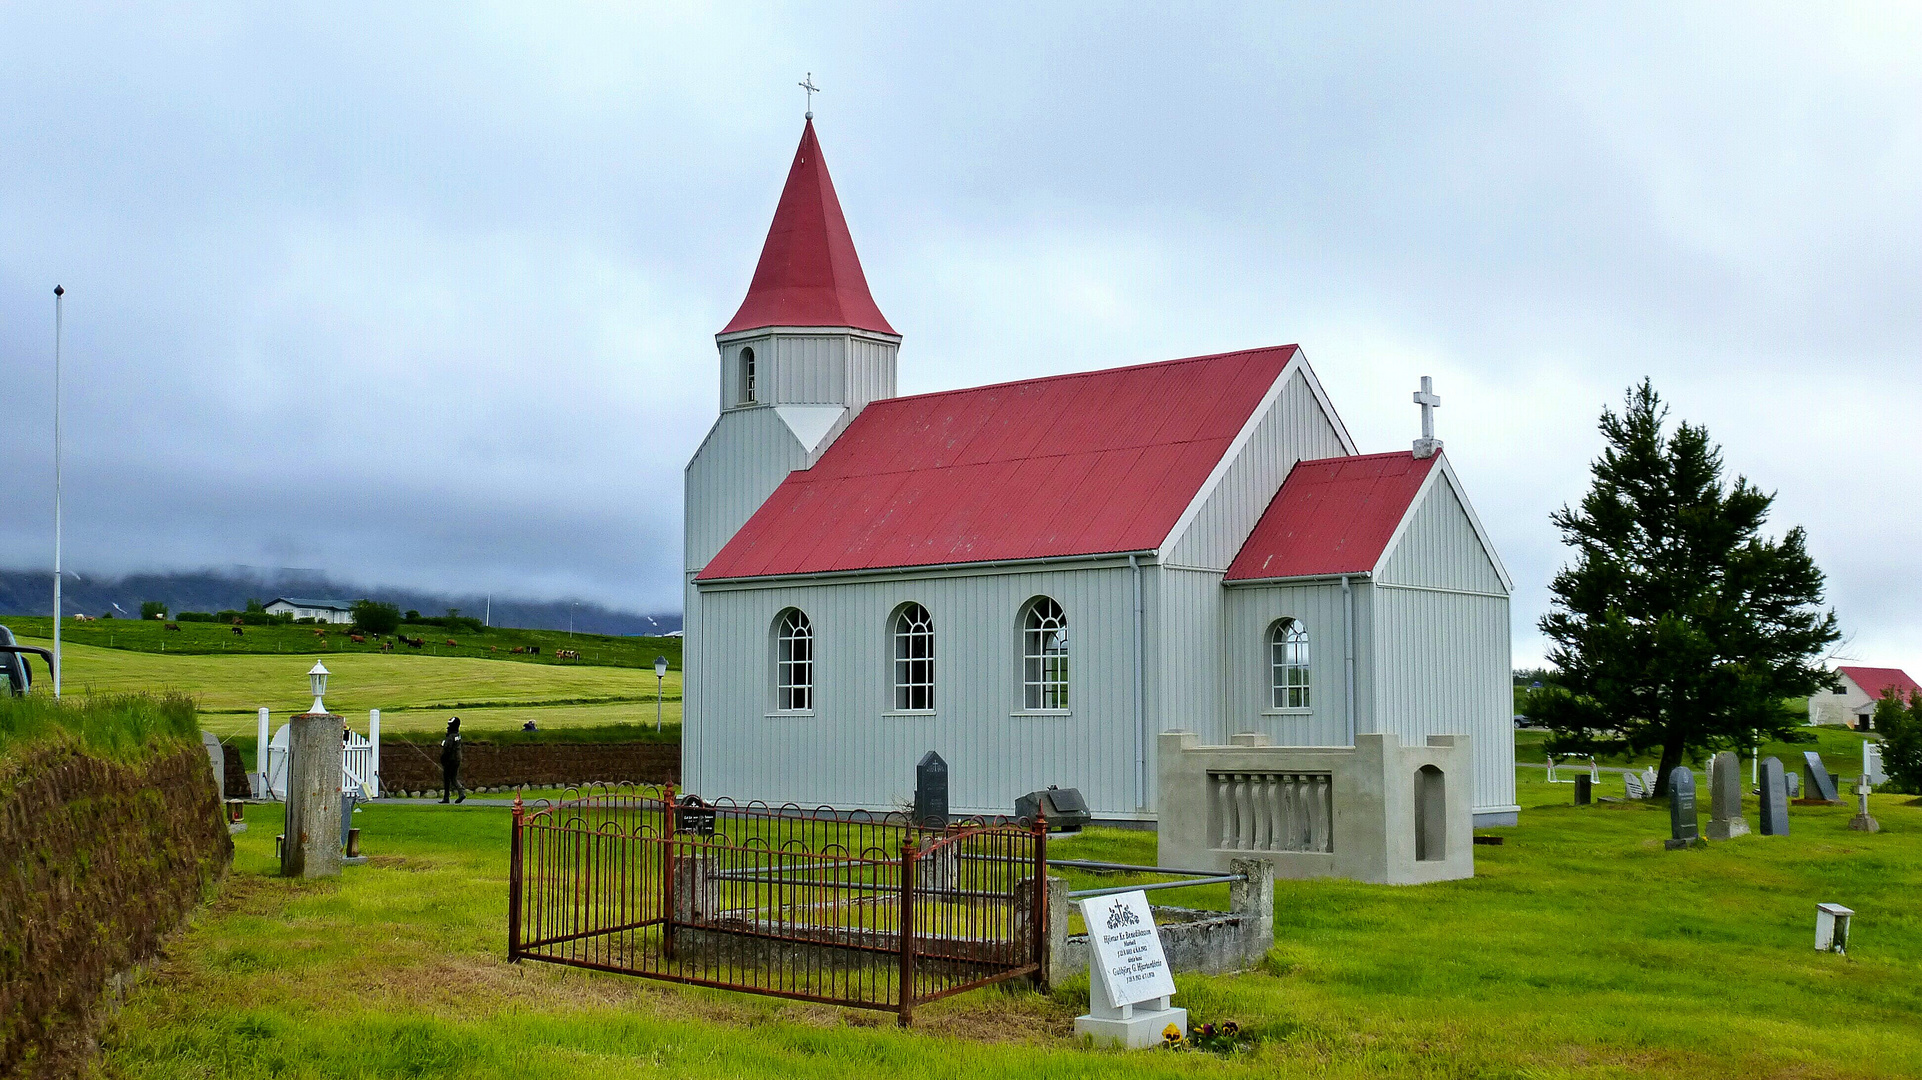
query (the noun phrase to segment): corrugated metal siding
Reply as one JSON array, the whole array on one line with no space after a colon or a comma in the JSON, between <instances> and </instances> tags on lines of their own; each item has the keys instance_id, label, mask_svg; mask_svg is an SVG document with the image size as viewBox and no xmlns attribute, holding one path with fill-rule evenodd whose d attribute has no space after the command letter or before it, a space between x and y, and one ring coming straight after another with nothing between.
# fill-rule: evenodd
<instances>
[{"instance_id":1,"label":"corrugated metal siding","mask_svg":"<svg viewBox=\"0 0 1922 1080\"><path fill-rule=\"evenodd\" d=\"M1309 386L1306 375L1298 367L1221 481L1180 537L1174 538L1167 561L1182 566L1226 570L1297 461L1338 456L1346 451L1335 428Z\"/></svg>"},{"instance_id":2,"label":"corrugated metal siding","mask_svg":"<svg viewBox=\"0 0 1922 1080\"><path fill-rule=\"evenodd\" d=\"M780 335L774 339L773 360L769 374L770 402L776 404L839 404L844 402L847 337L838 335L826 336Z\"/></svg>"},{"instance_id":3,"label":"corrugated metal siding","mask_svg":"<svg viewBox=\"0 0 1922 1080\"><path fill-rule=\"evenodd\" d=\"M1378 578L1385 583L1411 584L1488 593L1504 593L1503 584L1446 475L1436 477L1393 550L1388 553Z\"/></svg>"},{"instance_id":4,"label":"corrugated metal siding","mask_svg":"<svg viewBox=\"0 0 1922 1080\"><path fill-rule=\"evenodd\" d=\"M1079 787L1099 816L1135 815L1132 686L1132 600L1130 571L1123 566L1022 573L967 574L763 588L708 586L700 596L699 710L693 714L683 767L689 787L705 795L876 810L897 810L912 799L914 765L927 750L937 750L950 765L951 805L957 812L1010 813L1015 797L1048 784ZM1072 646L1070 715L1020 715L1017 618L1027 600L1041 593L1054 597L1068 613ZM925 605L936 625L936 711L932 716L891 714L891 614L909 600ZM792 604L807 613L816 634L816 708L813 716L771 715L770 626L779 611Z\"/></svg>"},{"instance_id":5,"label":"corrugated metal siding","mask_svg":"<svg viewBox=\"0 0 1922 1080\"><path fill-rule=\"evenodd\" d=\"M1337 583L1225 588L1224 637L1226 728L1218 742L1235 733L1262 732L1278 745L1350 746L1346 711L1344 615L1341 585ZM1271 712L1268 634L1276 619L1298 619L1309 632L1311 711L1307 714ZM1360 581L1354 583L1357 654L1357 712L1364 715L1369 668L1366 648L1366 601Z\"/></svg>"},{"instance_id":6,"label":"corrugated metal siding","mask_svg":"<svg viewBox=\"0 0 1922 1080\"><path fill-rule=\"evenodd\" d=\"M865 403L896 396L896 384L898 345L851 336L847 339L846 368L846 396L843 402L857 410Z\"/></svg>"},{"instance_id":7,"label":"corrugated metal siding","mask_svg":"<svg viewBox=\"0 0 1922 1080\"><path fill-rule=\"evenodd\" d=\"M1149 697L1149 738L1165 730L1192 730L1211 743L1225 739L1221 690L1224 678L1222 667L1223 591L1219 572L1156 567L1149 572L1156 579L1155 604L1149 611L1146 659L1157 670L1156 695ZM1151 769L1155 755L1152 744L1149 749Z\"/></svg>"},{"instance_id":8,"label":"corrugated metal siding","mask_svg":"<svg viewBox=\"0 0 1922 1080\"><path fill-rule=\"evenodd\" d=\"M1373 590L1377 616L1374 633L1376 703L1375 730L1393 732L1408 743L1432 734L1467 733L1474 739L1475 771L1474 801L1477 812L1515 807L1514 753L1510 667L1509 599L1386 585Z\"/></svg>"},{"instance_id":9,"label":"corrugated metal siding","mask_svg":"<svg viewBox=\"0 0 1922 1080\"><path fill-rule=\"evenodd\" d=\"M805 451L771 407L724 411L685 470L685 553L687 569L696 570L705 565L791 471L805 464Z\"/></svg>"}]
</instances>

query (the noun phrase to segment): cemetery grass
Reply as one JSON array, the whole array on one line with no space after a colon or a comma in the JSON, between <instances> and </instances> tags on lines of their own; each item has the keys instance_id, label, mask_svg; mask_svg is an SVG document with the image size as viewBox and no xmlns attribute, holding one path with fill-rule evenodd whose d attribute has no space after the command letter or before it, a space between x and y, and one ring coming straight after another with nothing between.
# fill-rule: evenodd
<instances>
[{"instance_id":1,"label":"cemetery grass","mask_svg":"<svg viewBox=\"0 0 1922 1080\"><path fill-rule=\"evenodd\" d=\"M1825 766L1832 775L1853 777L1861 772L1862 760L1861 743L1880 737L1840 726L1825 725L1798 730L1811 736L1811 741L1791 743L1777 741L1763 744L1760 751L1764 758L1771 756L1779 758L1788 772L1801 772L1804 752L1814 750L1821 754ZM1539 765L1545 761L1544 747L1550 733L1541 729L1528 729L1515 732L1516 761ZM1660 751L1656 749L1640 755L1599 756L1596 760L1602 766L1639 768L1659 765ZM1748 768L1751 751L1744 747L1740 753L1745 775ZM1706 770L1706 760L1692 763L1699 774ZM1543 770L1535 769L1538 778Z\"/></svg>"},{"instance_id":2,"label":"cemetery grass","mask_svg":"<svg viewBox=\"0 0 1922 1080\"><path fill-rule=\"evenodd\" d=\"M1085 977L1043 995L1001 988L976 992L920 1009L913 1031L897 1031L890 1016L503 961L507 813L499 808L372 806L355 817L375 862L327 883L289 883L270 876L279 807L253 806L223 893L129 994L103 1039L106 1070L113 1076L706 1077L1350 1077L1853 1077L1922 1075L1921 957L1922 809L1893 796L1873 799L1885 831L1871 836L1846 831L1847 807L1793 807L1791 837L1752 836L1698 850L1663 851L1668 815L1659 803L1571 807L1571 787L1546 785L1522 772L1523 821L1500 847L1478 847L1476 879L1406 889L1327 881L1277 883L1277 945L1260 970L1230 977L1178 976L1179 999L1197 1022L1235 1019L1258 1038L1238 1056L1085 1051L1070 1036L1071 1017L1085 1005ZM1057 856L1152 863L1153 834L1097 829L1053 844ZM1813 905L1821 899L1846 903L1859 913L1850 957L1813 951ZM1160 902L1225 907L1224 888L1158 893Z\"/></svg>"}]
</instances>

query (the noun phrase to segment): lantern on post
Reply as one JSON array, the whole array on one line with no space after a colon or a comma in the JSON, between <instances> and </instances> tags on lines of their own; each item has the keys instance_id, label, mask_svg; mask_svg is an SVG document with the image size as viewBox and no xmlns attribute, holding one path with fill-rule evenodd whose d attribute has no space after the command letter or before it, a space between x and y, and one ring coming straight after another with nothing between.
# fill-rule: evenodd
<instances>
[{"instance_id":1,"label":"lantern on post","mask_svg":"<svg viewBox=\"0 0 1922 1080\"><path fill-rule=\"evenodd\" d=\"M664 680L668 667L668 659L663 655L657 655L654 665L657 676L657 734L662 728L662 699L664 695Z\"/></svg>"},{"instance_id":2,"label":"lantern on post","mask_svg":"<svg viewBox=\"0 0 1922 1080\"><path fill-rule=\"evenodd\" d=\"M318 661L308 673L314 700L309 711L312 714L325 714L327 710L324 704L323 699L328 677L331 673Z\"/></svg>"}]
</instances>

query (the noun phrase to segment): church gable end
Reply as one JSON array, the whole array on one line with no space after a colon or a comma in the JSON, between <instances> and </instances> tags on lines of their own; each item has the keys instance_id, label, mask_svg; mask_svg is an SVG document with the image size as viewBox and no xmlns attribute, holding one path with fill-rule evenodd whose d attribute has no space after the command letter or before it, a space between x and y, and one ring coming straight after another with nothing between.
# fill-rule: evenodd
<instances>
[{"instance_id":1,"label":"church gable end","mask_svg":"<svg viewBox=\"0 0 1922 1080\"><path fill-rule=\"evenodd\" d=\"M1467 503L1461 498L1452 470L1443 459L1441 468L1434 471L1385 553L1374 576L1380 583L1504 595L1510 591L1509 583Z\"/></svg>"}]
</instances>

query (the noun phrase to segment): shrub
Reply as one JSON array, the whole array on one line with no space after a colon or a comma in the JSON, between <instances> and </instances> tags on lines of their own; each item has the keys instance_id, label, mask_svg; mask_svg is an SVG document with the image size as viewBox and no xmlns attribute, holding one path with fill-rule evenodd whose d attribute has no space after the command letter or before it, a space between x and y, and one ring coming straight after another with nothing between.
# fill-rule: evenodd
<instances>
[{"instance_id":1,"label":"shrub","mask_svg":"<svg viewBox=\"0 0 1922 1080\"><path fill-rule=\"evenodd\" d=\"M392 604L363 599L353 604L352 615L355 628L373 634L383 635L395 633L400 624L401 614L397 606Z\"/></svg>"},{"instance_id":2,"label":"shrub","mask_svg":"<svg viewBox=\"0 0 1922 1080\"><path fill-rule=\"evenodd\" d=\"M1912 695L1905 702L1899 691L1891 691L1877 703L1871 726L1883 736L1883 763L1894 790L1910 794L1922 794L1922 693Z\"/></svg>"}]
</instances>

